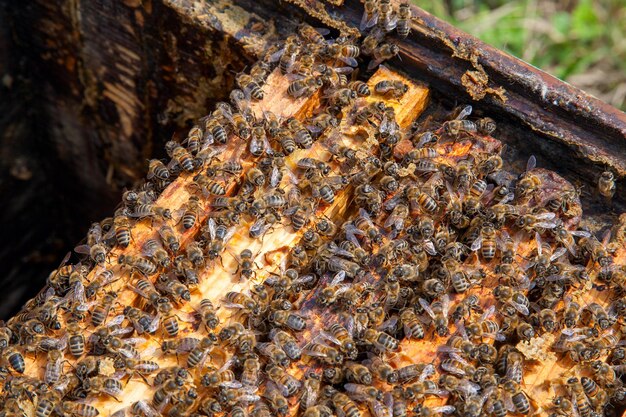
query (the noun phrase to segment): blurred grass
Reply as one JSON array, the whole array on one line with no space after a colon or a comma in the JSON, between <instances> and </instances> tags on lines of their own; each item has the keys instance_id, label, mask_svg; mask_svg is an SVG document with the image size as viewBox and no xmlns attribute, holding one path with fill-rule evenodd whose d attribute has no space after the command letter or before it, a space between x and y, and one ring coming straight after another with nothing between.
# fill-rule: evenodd
<instances>
[{"instance_id":1,"label":"blurred grass","mask_svg":"<svg viewBox=\"0 0 626 417\"><path fill-rule=\"evenodd\" d=\"M626 0L522 0L516 1L492 0L413 0L415 4L488 43L528 62L572 84L621 109L626 111Z\"/></svg>"}]
</instances>

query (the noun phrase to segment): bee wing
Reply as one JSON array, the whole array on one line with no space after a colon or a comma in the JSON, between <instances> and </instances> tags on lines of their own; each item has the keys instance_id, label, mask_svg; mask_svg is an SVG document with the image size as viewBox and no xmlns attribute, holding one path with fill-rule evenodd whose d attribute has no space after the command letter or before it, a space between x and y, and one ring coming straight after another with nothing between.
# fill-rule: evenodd
<instances>
[{"instance_id":1,"label":"bee wing","mask_svg":"<svg viewBox=\"0 0 626 417\"><path fill-rule=\"evenodd\" d=\"M501 230L499 234L496 235L496 240L500 248L504 248L505 245L508 239L511 239L509 234L505 230Z\"/></svg>"},{"instance_id":2,"label":"bee wing","mask_svg":"<svg viewBox=\"0 0 626 417\"><path fill-rule=\"evenodd\" d=\"M515 194L514 193L510 193L501 199L500 204L506 204L513 200L515 196Z\"/></svg>"},{"instance_id":3,"label":"bee wing","mask_svg":"<svg viewBox=\"0 0 626 417\"><path fill-rule=\"evenodd\" d=\"M397 230L403 230L404 220L402 217L392 214L385 220L384 227L387 228L393 225L394 229Z\"/></svg>"},{"instance_id":4,"label":"bee wing","mask_svg":"<svg viewBox=\"0 0 626 417\"><path fill-rule=\"evenodd\" d=\"M392 316L392 317L385 321L379 326L378 325L377 330L381 331L385 331L393 329L396 327L398 321L398 317L396 316Z\"/></svg>"},{"instance_id":5,"label":"bee wing","mask_svg":"<svg viewBox=\"0 0 626 417\"><path fill-rule=\"evenodd\" d=\"M436 370L433 364L427 364L422 371L418 379L419 383L424 381L431 376L435 374Z\"/></svg>"},{"instance_id":6,"label":"bee wing","mask_svg":"<svg viewBox=\"0 0 626 417\"><path fill-rule=\"evenodd\" d=\"M336 255L351 259L354 259L354 255L350 252L341 248L334 242L329 242L328 247L329 251Z\"/></svg>"},{"instance_id":7,"label":"bee wing","mask_svg":"<svg viewBox=\"0 0 626 417\"><path fill-rule=\"evenodd\" d=\"M379 66L385 59L383 58L379 58L371 60L367 68L368 71L370 71Z\"/></svg>"},{"instance_id":8,"label":"bee wing","mask_svg":"<svg viewBox=\"0 0 626 417\"><path fill-rule=\"evenodd\" d=\"M393 210L398 204L400 202L404 199L403 193L398 193L383 203L383 207L387 210Z\"/></svg>"},{"instance_id":9,"label":"bee wing","mask_svg":"<svg viewBox=\"0 0 626 417\"><path fill-rule=\"evenodd\" d=\"M254 234L263 234L264 230L269 228L270 225L266 223L265 218L263 217L259 219L250 227L249 233Z\"/></svg>"},{"instance_id":10,"label":"bee wing","mask_svg":"<svg viewBox=\"0 0 626 417\"><path fill-rule=\"evenodd\" d=\"M469 340L465 327L463 323L463 322L460 321L456 323L457 328L456 331L464 340Z\"/></svg>"},{"instance_id":11,"label":"bee wing","mask_svg":"<svg viewBox=\"0 0 626 417\"><path fill-rule=\"evenodd\" d=\"M587 231L581 230L573 230L575 231L570 231L569 233L574 236L581 237L589 238L591 235L591 233Z\"/></svg>"},{"instance_id":12,"label":"bee wing","mask_svg":"<svg viewBox=\"0 0 626 417\"><path fill-rule=\"evenodd\" d=\"M298 168L305 169L315 169L316 167L316 160L312 158L302 158L298 160L296 164Z\"/></svg>"},{"instance_id":13,"label":"bee wing","mask_svg":"<svg viewBox=\"0 0 626 417\"><path fill-rule=\"evenodd\" d=\"M161 245L157 239L149 239L143 244L141 249L141 253L143 256L152 257L161 246Z\"/></svg>"},{"instance_id":14,"label":"bee wing","mask_svg":"<svg viewBox=\"0 0 626 417\"><path fill-rule=\"evenodd\" d=\"M462 356L455 352L450 352L449 354L451 358L457 361L463 365L465 366L469 366L470 365Z\"/></svg>"},{"instance_id":15,"label":"bee wing","mask_svg":"<svg viewBox=\"0 0 626 417\"><path fill-rule=\"evenodd\" d=\"M431 308L427 301L422 298L419 298L418 301L422 307L432 319L435 319L436 318L436 314L434 312Z\"/></svg>"},{"instance_id":16,"label":"bee wing","mask_svg":"<svg viewBox=\"0 0 626 417\"><path fill-rule=\"evenodd\" d=\"M484 311L481 317L480 322L484 321L495 313L496 309L495 305L491 305Z\"/></svg>"},{"instance_id":17,"label":"bee wing","mask_svg":"<svg viewBox=\"0 0 626 417\"><path fill-rule=\"evenodd\" d=\"M141 400L136 403L137 408L139 408L146 417L160 417L160 413L155 410L152 406L145 401Z\"/></svg>"},{"instance_id":18,"label":"bee wing","mask_svg":"<svg viewBox=\"0 0 626 417\"><path fill-rule=\"evenodd\" d=\"M505 378L512 380L515 380L517 375L518 375L522 372L521 365L521 361L515 361L517 362L510 363L506 370L506 374Z\"/></svg>"},{"instance_id":19,"label":"bee wing","mask_svg":"<svg viewBox=\"0 0 626 417\"><path fill-rule=\"evenodd\" d=\"M208 227L211 240L215 240L216 236L216 230L217 226L215 221L214 218L209 218L208 223Z\"/></svg>"},{"instance_id":20,"label":"bee wing","mask_svg":"<svg viewBox=\"0 0 626 417\"><path fill-rule=\"evenodd\" d=\"M241 304L226 302L228 301L224 300L222 305L226 308L240 309L244 309L245 307Z\"/></svg>"},{"instance_id":21,"label":"bee wing","mask_svg":"<svg viewBox=\"0 0 626 417\"><path fill-rule=\"evenodd\" d=\"M550 262L551 262L559 258L564 255L567 251L568 249L564 247L560 247L554 252L550 258Z\"/></svg>"},{"instance_id":22,"label":"bee wing","mask_svg":"<svg viewBox=\"0 0 626 417\"><path fill-rule=\"evenodd\" d=\"M556 216L556 214L552 212L548 212L544 213L541 213L535 216L537 219L544 220L551 220L555 218Z\"/></svg>"},{"instance_id":23,"label":"bee wing","mask_svg":"<svg viewBox=\"0 0 626 417\"><path fill-rule=\"evenodd\" d=\"M63 338L45 338L41 340L37 345L42 349L51 350L55 349L62 350L67 346L67 337L64 336Z\"/></svg>"},{"instance_id":24,"label":"bee wing","mask_svg":"<svg viewBox=\"0 0 626 417\"><path fill-rule=\"evenodd\" d=\"M435 256L437 255L437 251L434 244L431 240L427 240L423 242L423 248L428 255Z\"/></svg>"},{"instance_id":25,"label":"bee wing","mask_svg":"<svg viewBox=\"0 0 626 417\"><path fill-rule=\"evenodd\" d=\"M345 278L346 276L346 272L342 270L338 272L337 272L330 283L329 282L329 286L332 286L337 285L342 282Z\"/></svg>"},{"instance_id":26,"label":"bee wing","mask_svg":"<svg viewBox=\"0 0 626 417\"><path fill-rule=\"evenodd\" d=\"M531 155L528 160L527 162L526 171L530 171L535 168L537 164L536 157L533 155Z\"/></svg>"},{"instance_id":27,"label":"bee wing","mask_svg":"<svg viewBox=\"0 0 626 417\"><path fill-rule=\"evenodd\" d=\"M524 305L518 303L514 301L509 301L508 303L518 311L524 315L529 315L530 313L528 307Z\"/></svg>"},{"instance_id":28,"label":"bee wing","mask_svg":"<svg viewBox=\"0 0 626 417\"><path fill-rule=\"evenodd\" d=\"M125 342L132 345L140 345L146 343L147 341L145 338L141 337L136 337L134 338L128 338L124 339L124 343Z\"/></svg>"},{"instance_id":29,"label":"bee wing","mask_svg":"<svg viewBox=\"0 0 626 417\"><path fill-rule=\"evenodd\" d=\"M354 317L352 316L347 316L344 321L344 326L348 333L350 337L353 337L354 335L355 324Z\"/></svg>"},{"instance_id":30,"label":"bee wing","mask_svg":"<svg viewBox=\"0 0 626 417\"><path fill-rule=\"evenodd\" d=\"M361 208L359 210L359 216L363 218L368 224L370 226L375 226L369 214L365 209Z\"/></svg>"},{"instance_id":31,"label":"bee wing","mask_svg":"<svg viewBox=\"0 0 626 417\"><path fill-rule=\"evenodd\" d=\"M195 323L197 320L196 316L197 317L195 313L186 312L178 310L176 314L179 319L184 322L191 323Z\"/></svg>"},{"instance_id":32,"label":"bee wing","mask_svg":"<svg viewBox=\"0 0 626 417\"><path fill-rule=\"evenodd\" d=\"M461 353L460 349L452 347L448 345L441 345L437 347L437 352L446 353L449 355L452 353L456 353L457 354Z\"/></svg>"},{"instance_id":33,"label":"bee wing","mask_svg":"<svg viewBox=\"0 0 626 417\"><path fill-rule=\"evenodd\" d=\"M443 406L438 406L433 408L434 413L450 414L457 410L456 409L454 406L450 405L445 405Z\"/></svg>"},{"instance_id":34,"label":"bee wing","mask_svg":"<svg viewBox=\"0 0 626 417\"><path fill-rule=\"evenodd\" d=\"M398 21L397 17L395 14L386 22L385 23L385 30L389 32L395 29L397 25L397 21Z\"/></svg>"},{"instance_id":35,"label":"bee wing","mask_svg":"<svg viewBox=\"0 0 626 417\"><path fill-rule=\"evenodd\" d=\"M535 232L535 237L537 248L537 252L540 257L542 254L542 240L540 235L536 230Z\"/></svg>"},{"instance_id":36,"label":"bee wing","mask_svg":"<svg viewBox=\"0 0 626 417\"><path fill-rule=\"evenodd\" d=\"M323 338L335 344L340 346L341 345L341 341L339 340L330 333L323 330L320 330L320 334L322 337Z\"/></svg>"},{"instance_id":37,"label":"bee wing","mask_svg":"<svg viewBox=\"0 0 626 417\"><path fill-rule=\"evenodd\" d=\"M358 66L358 62L355 58L349 57L342 57L339 59L351 67L356 67Z\"/></svg>"},{"instance_id":38,"label":"bee wing","mask_svg":"<svg viewBox=\"0 0 626 417\"><path fill-rule=\"evenodd\" d=\"M270 176L270 180L269 182L271 187L274 188L278 186L282 178L281 171L276 165L272 169Z\"/></svg>"},{"instance_id":39,"label":"bee wing","mask_svg":"<svg viewBox=\"0 0 626 417\"><path fill-rule=\"evenodd\" d=\"M107 322L106 327L116 326L121 324L124 321L125 317L123 314L121 314L114 317L110 320Z\"/></svg>"},{"instance_id":40,"label":"bee wing","mask_svg":"<svg viewBox=\"0 0 626 417\"><path fill-rule=\"evenodd\" d=\"M447 319L448 316L450 304L450 300L448 294L443 294L442 299L442 312L445 318L446 317Z\"/></svg>"},{"instance_id":41,"label":"bee wing","mask_svg":"<svg viewBox=\"0 0 626 417\"><path fill-rule=\"evenodd\" d=\"M359 25L359 29L362 33L366 29L370 28L376 24L378 19L378 13L376 12L371 15L373 16L368 19L368 15L367 11L364 11Z\"/></svg>"},{"instance_id":42,"label":"bee wing","mask_svg":"<svg viewBox=\"0 0 626 417\"><path fill-rule=\"evenodd\" d=\"M90 246L85 244L84 245L80 245L74 248L74 250L76 253L88 255L90 254Z\"/></svg>"},{"instance_id":43,"label":"bee wing","mask_svg":"<svg viewBox=\"0 0 626 417\"><path fill-rule=\"evenodd\" d=\"M534 226L537 227L549 229L555 228L557 225L556 223L550 222L537 222L539 223L535 223Z\"/></svg>"},{"instance_id":44,"label":"bee wing","mask_svg":"<svg viewBox=\"0 0 626 417\"><path fill-rule=\"evenodd\" d=\"M505 335L504 335L500 333L484 333L480 336L482 337L489 338L496 341L505 341L506 339Z\"/></svg>"},{"instance_id":45,"label":"bee wing","mask_svg":"<svg viewBox=\"0 0 626 417\"><path fill-rule=\"evenodd\" d=\"M361 236L365 236L365 232L355 227L353 224L350 223L346 225L345 230L346 239L354 244L358 247L362 247L361 246L356 236L358 235Z\"/></svg>"},{"instance_id":46,"label":"bee wing","mask_svg":"<svg viewBox=\"0 0 626 417\"><path fill-rule=\"evenodd\" d=\"M437 140L437 136L432 133L432 132L428 131L426 132L425 132L419 136L419 140L415 148L419 149L420 148L421 148L426 144L431 142L435 142Z\"/></svg>"},{"instance_id":47,"label":"bee wing","mask_svg":"<svg viewBox=\"0 0 626 417\"><path fill-rule=\"evenodd\" d=\"M467 105L463 106L454 120L460 120L464 119L472 114L473 108L471 105Z\"/></svg>"},{"instance_id":48,"label":"bee wing","mask_svg":"<svg viewBox=\"0 0 626 417\"><path fill-rule=\"evenodd\" d=\"M472 243L471 248L470 246L471 251L476 251L481 248L482 244L482 236L479 235L477 239Z\"/></svg>"},{"instance_id":49,"label":"bee wing","mask_svg":"<svg viewBox=\"0 0 626 417\"><path fill-rule=\"evenodd\" d=\"M464 393L466 397L477 395L480 388L480 386L470 381L466 380L461 380L457 388L458 389Z\"/></svg>"}]
</instances>

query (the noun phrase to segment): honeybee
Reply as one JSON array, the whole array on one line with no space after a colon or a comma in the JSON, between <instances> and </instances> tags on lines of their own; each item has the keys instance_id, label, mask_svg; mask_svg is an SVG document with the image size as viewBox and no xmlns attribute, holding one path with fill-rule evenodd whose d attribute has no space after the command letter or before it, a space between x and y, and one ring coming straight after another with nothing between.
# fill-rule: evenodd
<instances>
[{"instance_id":1,"label":"honeybee","mask_svg":"<svg viewBox=\"0 0 626 417\"><path fill-rule=\"evenodd\" d=\"M299 347L294 337L286 331L274 328L270 332L270 339L274 341L277 345L281 347L289 358L294 361L299 360L302 354L302 351Z\"/></svg>"},{"instance_id":2,"label":"honeybee","mask_svg":"<svg viewBox=\"0 0 626 417\"><path fill-rule=\"evenodd\" d=\"M584 416L591 416L591 406L587 397L579 380L575 377L572 377L567 380L567 386L569 390L576 405L579 415Z\"/></svg>"},{"instance_id":3,"label":"honeybee","mask_svg":"<svg viewBox=\"0 0 626 417\"><path fill-rule=\"evenodd\" d=\"M615 321L616 317L608 314L603 307L596 302L587 304L583 310L582 314L582 318L583 322L589 325L593 326L597 325L603 330L608 329Z\"/></svg>"},{"instance_id":4,"label":"honeybee","mask_svg":"<svg viewBox=\"0 0 626 417\"><path fill-rule=\"evenodd\" d=\"M190 301L190 292L186 285L183 284L177 279L171 275L167 274L160 274L157 278L156 283L156 287L160 290L162 294L169 296L173 301L179 304L185 301Z\"/></svg>"},{"instance_id":5,"label":"honeybee","mask_svg":"<svg viewBox=\"0 0 626 417\"><path fill-rule=\"evenodd\" d=\"M168 141L165 145L166 153L171 157L173 161L185 170L189 172L194 171L195 167L191 154L183 147L175 141Z\"/></svg>"},{"instance_id":6,"label":"honeybee","mask_svg":"<svg viewBox=\"0 0 626 417\"><path fill-rule=\"evenodd\" d=\"M398 340L386 333L382 332L372 329L366 329L363 334L361 338L362 342L368 344L372 345L380 351L382 352L393 351L397 350L399 346Z\"/></svg>"},{"instance_id":7,"label":"honeybee","mask_svg":"<svg viewBox=\"0 0 626 417\"><path fill-rule=\"evenodd\" d=\"M47 357L44 374L44 381L48 384L56 384L59 380L62 372L63 352L57 349L53 349L48 352Z\"/></svg>"},{"instance_id":8,"label":"honeybee","mask_svg":"<svg viewBox=\"0 0 626 417\"><path fill-rule=\"evenodd\" d=\"M279 63L279 67L282 74L286 74L291 72L293 66L296 60L296 58L300 50L301 43L296 36L291 36L286 40L283 50L278 51L276 55L280 57Z\"/></svg>"},{"instance_id":9,"label":"honeybee","mask_svg":"<svg viewBox=\"0 0 626 417\"><path fill-rule=\"evenodd\" d=\"M396 370L390 365L376 356L372 356L372 357L364 362L368 368L371 372L373 376L382 381L391 384L395 384L398 380L398 375Z\"/></svg>"},{"instance_id":10,"label":"honeybee","mask_svg":"<svg viewBox=\"0 0 626 417\"><path fill-rule=\"evenodd\" d=\"M598 241L595 236L583 237L579 240L579 245L585 253L589 254L594 262L597 262L603 268L609 267L613 262L611 251L609 250L608 243L610 239L610 231L607 231L603 238L602 242Z\"/></svg>"},{"instance_id":11,"label":"honeybee","mask_svg":"<svg viewBox=\"0 0 626 417\"><path fill-rule=\"evenodd\" d=\"M401 3L398 8L398 12L396 28L397 34L402 38L406 38L410 31L410 27L412 19L412 12L409 3Z\"/></svg>"},{"instance_id":12,"label":"honeybee","mask_svg":"<svg viewBox=\"0 0 626 417\"><path fill-rule=\"evenodd\" d=\"M328 331L322 331L321 335L332 342L339 346L341 351L350 359L355 359L358 352L355 341L352 337L352 325L349 326L350 330L338 323L334 323L329 326Z\"/></svg>"},{"instance_id":13,"label":"honeybee","mask_svg":"<svg viewBox=\"0 0 626 417\"><path fill-rule=\"evenodd\" d=\"M409 89L408 85L398 80L382 80L377 83L374 88L376 93L385 97L400 100Z\"/></svg>"},{"instance_id":14,"label":"honeybee","mask_svg":"<svg viewBox=\"0 0 626 417\"><path fill-rule=\"evenodd\" d=\"M362 415L359 409L355 403L351 400L349 396L340 392L336 392L332 397L332 402L336 410L341 414L347 417L361 417Z\"/></svg>"},{"instance_id":15,"label":"honeybee","mask_svg":"<svg viewBox=\"0 0 626 417\"><path fill-rule=\"evenodd\" d=\"M300 79L296 80L291 83L287 89L287 93L294 98L306 97L310 97L323 86L323 79L318 76L310 75Z\"/></svg>"},{"instance_id":16,"label":"honeybee","mask_svg":"<svg viewBox=\"0 0 626 417\"><path fill-rule=\"evenodd\" d=\"M474 251L481 250L481 254L485 260L490 260L495 257L496 249L496 232L493 224L485 222L482 226L480 230L480 236L472 243L471 250Z\"/></svg>"},{"instance_id":17,"label":"honeybee","mask_svg":"<svg viewBox=\"0 0 626 417\"><path fill-rule=\"evenodd\" d=\"M407 198L412 207L417 207L426 214L431 215L436 214L439 210L439 206L436 200L432 196L427 193L422 191L417 187L412 187L407 190Z\"/></svg>"},{"instance_id":18,"label":"honeybee","mask_svg":"<svg viewBox=\"0 0 626 417\"><path fill-rule=\"evenodd\" d=\"M186 230L191 229L195 225L197 221L201 211L201 207L199 197L195 195L191 195L189 199L185 205L183 213L181 220L183 227Z\"/></svg>"},{"instance_id":19,"label":"honeybee","mask_svg":"<svg viewBox=\"0 0 626 417\"><path fill-rule=\"evenodd\" d=\"M313 413L309 411L318 401L319 396L320 392L321 384L320 376L312 372L308 372L305 376L302 392L300 399L300 403L299 407L301 411L305 411L303 415L313 415Z\"/></svg>"},{"instance_id":20,"label":"honeybee","mask_svg":"<svg viewBox=\"0 0 626 417\"><path fill-rule=\"evenodd\" d=\"M303 353L309 356L318 358L322 361L330 365L337 365L342 364L344 360L344 356L339 350L322 343L311 342L303 349Z\"/></svg>"},{"instance_id":21,"label":"honeybee","mask_svg":"<svg viewBox=\"0 0 626 417\"><path fill-rule=\"evenodd\" d=\"M240 292L231 291L226 294L223 305L228 308L235 308L240 309L248 314L252 314L254 315L259 314L260 308L257 302L250 297Z\"/></svg>"},{"instance_id":22,"label":"honeybee","mask_svg":"<svg viewBox=\"0 0 626 417\"><path fill-rule=\"evenodd\" d=\"M198 364L203 363L209 353L213 347L217 339L216 337L203 337L195 347L191 350L187 359L187 368L195 368Z\"/></svg>"},{"instance_id":23,"label":"honeybee","mask_svg":"<svg viewBox=\"0 0 626 417\"><path fill-rule=\"evenodd\" d=\"M377 27L385 32L389 32L396 28L397 22L397 18L393 10L390 0L381 0L378 5L378 16Z\"/></svg>"},{"instance_id":24,"label":"honeybee","mask_svg":"<svg viewBox=\"0 0 626 417\"><path fill-rule=\"evenodd\" d=\"M148 239L142 246L141 253L145 256L151 258L155 263L164 268L168 268L171 262L170 256L157 239ZM141 264L146 267L146 270L149 270L148 265L145 265Z\"/></svg>"},{"instance_id":25,"label":"honeybee","mask_svg":"<svg viewBox=\"0 0 626 417\"><path fill-rule=\"evenodd\" d=\"M225 144L228 138L228 135L224 126L219 120L215 118L210 117L205 120L205 129L206 133L205 136L208 143L212 143ZM205 156L204 159L212 159Z\"/></svg>"},{"instance_id":26,"label":"honeybee","mask_svg":"<svg viewBox=\"0 0 626 417\"><path fill-rule=\"evenodd\" d=\"M141 334L145 332L149 333L155 331L155 323L159 324L155 319L155 318L149 315L140 309L129 306L124 307L124 315L133 325L138 334Z\"/></svg>"},{"instance_id":27,"label":"honeybee","mask_svg":"<svg viewBox=\"0 0 626 417\"><path fill-rule=\"evenodd\" d=\"M272 410L279 416L284 417L289 414L289 404L287 400L283 394L272 384L268 384L263 395L267 399Z\"/></svg>"},{"instance_id":28,"label":"honeybee","mask_svg":"<svg viewBox=\"0 0 626 417\"><path fill-rule=\"evenodd\" d=\"M248 93L253 99L258 100L262 100L264 96L264 92L254 78L247 74L243 73L236 76L236 83L243 91Z\"/></svg>"},{"instance_id":29,"label":"honeybee","mask_svg":"<svg viewBox=\"0 0 626 417\"><path fill-rule=\"evenodd\" d=\"M96 263L102 265L106 262L109 249L102 243L95 243L92 245L87 244L78 246L74 249L76 253L82 254L89 255L90 259Z\"/></svg>"},{"instance_id":30,"label":"honeybee","mask_svg":"<svg viewBox=\"0 0 626 417\"><path fill-rule=\"evenodd\" d=\"M475 123L471 121L467 120L452 120L446 121L443 125L443 130L449 137L457 138L461 136L461 134L472 134L477 132L477 127Z\"/></svg>"},{"instance_id":31,"label":"honeybee","mask_svg":"<svg viewBox=\"0 0 626 417\"><path fill-rule=\"evenodd\" d=\"M280 391L284 396L289 397L295 395L299 389L301 385L300 381L294 377L289 374L284 370L278 366L274 365L270 365L266 367L266 373L268 378L277 386Z\"/></svg>"},{"instance_id":32,"label":"honeybee","mask_svg":"<svg viewBox=\"0 0 626 417\"><path fill-rule=\"evenodd\" d=\"M62 401L60 407L63 413L77 415L83 417L96 417L100 412L94 407L88 404L69 401Z\"/></svg>"},{"instance_id":33,"label":"honeybee","mask_svg":"<svg viewBox=\"0 0 626 417\"><path fill-rule=\"evenodd\" d=\"M525 295L518 291L516 291L512 288L504 285L498 285L493 291L494 297L499 301L511 305L516 310L524 315L529 315L529 302Z\"/></svg>"},{"instance_id":34,"label":"honeybee","mask_svg":"<svg viewBox=\"0 0 626 417\"><path fill-rule=\"evenodd\" d=\"M555 213L551 212L544 212L536 215L528 214L522 215L518 217L515 223L516 226L528 232L536 231L540 231L540 232L544 229L552 229L557 227L557 223L553 221L556 217Z\"/></svg>"},{"instance_id":35,"label":"honeybee","mask_svg":"<svg viewBox=\"0 0 626 417\"><path fill-rule=\"evenodd\" d=\"M384 61L390 59L394 57L399 53L400 49L397 45L388 43L384 43L384 44L377 46L372 52L373 59L368 66L368 71L374 69Z\"/></svg>"},{"instance_id":36,"label":"honeybee","mask_svg":"<svg viewBox=\"0 0 626 417\"><path fill-rule=\"evenodd\" d=\"M609 199L612 198L616 190L615 177L613 173L609 171L604 171L598 180L598 189L601 195Z\"/></svg>"},{"instance_id":37,"label":"honeybee","mask_svg":"<svg viewBox=\"0 0 626 417\"><path fill-rule=\"evenodd\" d=\"M97 304L92 311L91 316L91 324L95 327L99 326L104 323L108 315L113 303L118 295L116 292L109 292L105 294L100 303Z\"/></svg>"},{"instance_id":38,"label":"honeybee","mask_svg":"<svg viewBox=\"0 0 626 417\"><path fill-rule=\"evenodd\" d=\"M147 276L154 274L157 270L157 266L150 260L146 258L137 256L129 255L120 255L118 258L118 263L122 265L129 266Z\"/></svg>"},{"instance_id":39,"label":"honeybee","mask_svg":"<svg viewBox=\"0 0 626 417\"><path fill-rule=\"evenodd\" d=\"M441 338L449 333L448 322L449 300L448 295L444 294L439 301L434 302L429 305L427 301L421 298L417 299L419 303L424 310L431 318L436 331Z\"/></svg>"},{"instance_id":40,"label":"honeybee","mask_svg":"<svg viewBox=\"0 0 626 417\"><path fill-rule=\"evenodd\" d=\"M287 367L291 361L282 348L278 345L274 343L260 343L258 346L259 352L268 358L270 362L283 367Z\"/></svg>"},{"instance_id":41,"label":"honeybee","mask_svg":"<svg viewBox=\"0 0 626 417\"><path fill-rule=\"evenodd\" d=\"M460 303L458 303L454 309L451 314L451 318L455 323L462 319L467 317L471 315L471 313L475 311L478 312L482 311L479 302L479 298L474 293L463 298Z\"/></svg>"}]
</instances>

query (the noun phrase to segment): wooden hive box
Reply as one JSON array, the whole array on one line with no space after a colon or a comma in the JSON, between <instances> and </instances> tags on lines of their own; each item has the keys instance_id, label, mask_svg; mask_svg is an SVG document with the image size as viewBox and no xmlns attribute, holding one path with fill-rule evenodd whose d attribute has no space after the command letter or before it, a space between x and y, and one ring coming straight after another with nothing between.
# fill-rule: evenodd
<instances>
[{"instance_id":1,"label":"wooden hive box","mask_svg":"<svg viewBox=\"0 0 626 417\"><path fill-rule=\"evenodd\" d=\"M612 226L619 231L624 219L618 217L625 207L622 177L626 172L626 118L624 114L565 84L458 31L424 12L416 9L411 35L400 43L400 58L389 62L389 69L382 67L368 79L372 88L378 80L393 78L405 81L410 89L400 101L386 101L395 108L400 127L407 128L419 116L436 115L458 102L472 102L475 114L490 116L498 120L497 140L485 138L467 145L462 142L444 145L438 150L442 162L462 159L474 145L487 152L497 152L506 144L505 161L521 173L529 155L534 154L541 166L560 174L556 177L548 171L537 171L537 175L555 182L559 188L584 185L580 203L585 212L584 225L594 232ZM172 1L140 6L135 2L109 3L115 7L98 11L82 3L74 4L88 19L127 15L129 29L143 27L145 17L159 20L152 13L163 12L174 21L165 24L181 30L181 39L187 39L187 32L209 33L213 39L221 39L213 47L223 48L228 44L250 57L260 53L264 38L276 33L288 33L300 19L318 23L299 8L288 4L240 3L233 7L223 2L202 3L182 1ZM279 265L304 234L287 228L277 228L261 240L253 239L239 230L229 243L228 251L237 254L248 248L255 254L262 273L249 282L234 282L229 278L238 267L237 256L226 256L202 272L198 289L191 294L191 303L181 309L181 316L192 315L202 299L221 300L228 291L240 291L267 277L267 273L280 271ZM155 117L150 110L134 104L138 90L105 81L104 90L96 99L115 103L118 117L113 123L94 128L108 134L121 155L127 148L120 143L133 137L141 138L149 132L142 119ZM573 364L562 354L529 359L522 387L532 400L537 414L548 413L547 405L555 394L553 385L572 375ZM319 97L293 100L285 94L289 81L275 71L268 79L265 89L267 97L252 106L258 118L268 110L287 118L292 116L304 121L319 106ZM166 99L169 112L190 112L172 124L179 127L186 121L203 115L208 110L199 103L195 109L189 100L201 88L168 78L177 72L164 66L158 82L179 84L185 92L173 94ZM120 398L103 397L91 404L107 415L123 409L154 391L142 378L132 378ZM400 356L393 360L396 367L413 362L429 363L437 356L436 343L442 343L436 338L403 343ZM125 269L115 269L116 279L106 289L119 293L112 317L128 305L140 306L142 299L128 287L137 278ZM156 204L177 213L189 198L191 175L182 175L162 193ZM601 172L608 169L616 174L618 191L609 206L592 191ZM114 249L111 260L120 254L136 252L156 231L152 222L143 221L133 227L133 242L127 250ZM334 202L318 212L339 224L351 209L348 191L337 193ZM160 337L149 337L136 349L153 352L152 358L163 368L176 365L178 358L160 353ZM612 301L600 285L578 287L580 300L588 304L595 302L607 308ZM347 2L341 9L326 5L351 25L358 25L362 11L360 4ZM485 309L494 302L491 290L497 284L489 270L482 286L474 289ZM27 375L40 379L45 361L43 355L25 354ZM320 155L323 150L316 144L310 149L297 151L285 161L292 169L300 157ZM185 72L199 64L197 56L177 52L176 64ZM340 125L337 130L346 135L346 145L366 146L357 132ZM304 334L305 338L329 324L313 308L312 325ZM116 164L135 164L145 143L129 145L138 153L115 160ZM232 141L224 152L224 160L239 158L245 150ZM184 247L198 232L197 226L177 236ZM183 326L180 336L199 336L197 326ZM624 263L624 247L618 247L613 256L615 264ZM143 46L150 41L133 39L120 42L133 47ZM531 256L533 243L518 247L523 256ZM101 67L128 82L109 62ZM120 170L132 176L142 169L128 165ZM227 308L217 311L222 320L229 320ZM210 200L201 201L206 211L210 212ZM140 71L135 76L146 83L145 75ZM92 281L99 271L94 269L87 280ZM303 369L292 369L292 375L300 376ZM238 181L234 178L226 187L233 188ZM105 111L96 104L91 103L97 111ZM32 408L24 412L29 416L35 412ZM222 82L214 77L211 81L218 85ZM311 300L300 300L304 306ZM434 399L431 406L441 403Z\"/></svg>"}]
</instances>

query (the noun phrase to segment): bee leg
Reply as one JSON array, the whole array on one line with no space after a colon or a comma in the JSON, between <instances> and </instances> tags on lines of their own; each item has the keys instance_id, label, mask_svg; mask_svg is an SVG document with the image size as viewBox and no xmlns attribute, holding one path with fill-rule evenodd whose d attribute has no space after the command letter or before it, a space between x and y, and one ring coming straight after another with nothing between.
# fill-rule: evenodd
<instances>
[{"instance_id":1,"label":"bee leg","mask_svg":"<svg viewBox=\"0 0 626 417\"><path fill-rule=\"evenodd\" d=\"M141 378L145 383L146 385L151 386L152 386L148 381L146 377L140 372L136 372Z\"/></svg>"},{"instance_id":2,"label":"bee leg","mask_svg":"<svg viewBox=\"0 0 626 417\"><path fill-rule=\"evenodd\" d=\"M117 398L117 397L111 394L107 393L107 395L108 395L115 400L120 403L123 402Z\"/></svg>"}]
</instances>

